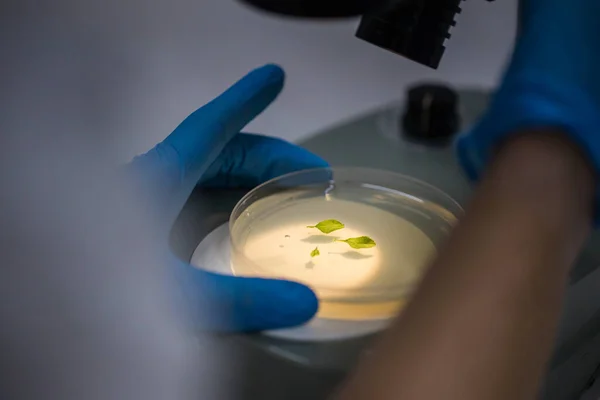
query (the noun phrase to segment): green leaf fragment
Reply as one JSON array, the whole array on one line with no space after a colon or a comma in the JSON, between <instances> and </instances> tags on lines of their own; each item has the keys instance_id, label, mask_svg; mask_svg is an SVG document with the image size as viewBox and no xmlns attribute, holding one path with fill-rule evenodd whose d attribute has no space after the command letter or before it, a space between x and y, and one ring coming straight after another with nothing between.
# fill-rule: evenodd
<instances>
[{"instance_id":1,"label":"green leaf fragment","mask_svg":"<svg viewBox=\"0 0 600 400\"><path fill-rule=\"evenodd\" d=\"M330 220L325 220L320 222L314 226L307 226L307 228L314 228L318 229L323 233L328 234L337 230L344 229L345 225L339 221L334 219L328 219Z\"/></svg>"},{"instance_id":2,"label":"green leaf fragment","mask_svg":"<svg viewBox=\"0 0 600 400\"><path fill-rule=\"evenodd\" d=\"M320 252L317 246L311 253L310 252L311 257L315 257L320 255Z\"/></svg>"},{"instance_id":3,"label":"green leaf fragment","mask_svg":"<svg viewBox=\"0 0 600 400\"><path fill-rule=\"evenodd\" d=\"M376 246L376 242L374 240L367 236L360 236L362 237L351 238L343 240L335 240L339 242L344 242L346 243L351 247L355 249L371 248Z\"/></svg>"}]
</instances>

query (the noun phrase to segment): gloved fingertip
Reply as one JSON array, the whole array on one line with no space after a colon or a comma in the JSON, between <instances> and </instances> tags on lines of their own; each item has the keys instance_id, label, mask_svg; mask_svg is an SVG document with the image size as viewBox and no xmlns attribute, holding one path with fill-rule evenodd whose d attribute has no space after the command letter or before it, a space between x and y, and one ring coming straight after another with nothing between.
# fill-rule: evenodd
<instances>
[{"instance_id":1,"label":"gloved fingertip","mask_svg":"<svg viewBox=\"0 0 600 400\"><path fill-rule=\"evenodd\" d=\"M259 175L259 180L256 184L290 173L309 169L313 170L329 168L329 164L319 156L302 147L278 138L255 135L244 135L239 142L243 144L242 139L246 142L242 145L246 150L246 160L248 160L248 155L252 155L254 159L261 160L261 163L254 162L253 165L261 165L262 168L257 168L258 171L263 170ZM310 175L310 179L316 179L323 176L316 171ZM309 179L308 175L299 179Z\"/></svg>"},{"instance_id":2,"label":"gloved fingertip","mask_svg":"<svg viewBox=\"0 0 600 400\"><path fill-rule=\"evenodd\" d=\"M284 305L292 311L288 313L282 313L283 317L281 321L287 326L302 324L313 318L317 311L319 303L316 294L308 287L299 283L288 281L280 281L284 295L280 298L282 302L279 306Z\"/></svg>"},{"instance_id":3,"label":"gloved fingertip","mask_svg":"<svg viewBox=\"0 0 600 400\"><path fill-rule=\"evenodd\" d=\"M318 300L314 292L309 288L299 283L280 280L248 279L245 283L250 290L246 294L240 293L238 308L236 312L239 318L239 330L248 331L268 330L298 326L305 323L315 316L318 310Z\"/></svg>"},{"instance_id":4,"label":"gloved fingertip","mask_svg":"<svg viewBox=\"0 0 600 400\"><path fill-rule=\"evenodd\" d=\"M232 86L224 93L220 97L221 100L228 100L232 99L241 104L244 102L253 101L255 97L260 98L264 108L276 97L282 89L285 81L285 72L281 67L275 64L267 64L251 71Z\"/></svg>"},{"instance_id":5,"label":"gloved fingertip","mask_svg":"<svg viewBox=\"0 0 600 400\"><path fill-rule=\"evenodd\" d=\"M263 74L267 78L274 81L278 81L283 82L285 79L285 73L284 69L280 66L274 63L270 63L262 66L249 73L252 74L252 73Z\"/></svg>"},{"instance_id":6,"label":"gloved fingertip","mask_svg":"<svg viewBox=\"0 0 600 400\"><path fill-rule=\"evenodd\" d=\"M295 172L305 171L302 173L290 175L284 180L279 183L286 186L298 186L320 184L327 183L333 179L333 171L328 163L320 157L304 149L298 147L289 152L289 158L277 160L273 161L270 168L265 171L265 175L262 177L262 181L266 181L275 178Z\"/></svg>"}]
</instances>

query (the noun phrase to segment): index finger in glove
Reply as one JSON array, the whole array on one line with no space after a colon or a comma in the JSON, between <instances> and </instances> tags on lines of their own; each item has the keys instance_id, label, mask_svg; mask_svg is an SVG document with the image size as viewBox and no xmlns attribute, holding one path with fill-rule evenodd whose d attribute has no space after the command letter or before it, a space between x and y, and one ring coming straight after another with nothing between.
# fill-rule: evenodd
<instances>
[{"instance_id":1,"label":"index finger in glove","mask_svg":"<svg viewBox=\"0 0 600 400\"><path fill-rule=\"evenodd\" d=\"M188 197L206 169L212 164L231 139L247 124L263 111L275 99L282 89L284 81L284 72L279 66L267 65L251 72L218 97L189 116L162 142L146 154L135 159L133 163L137 168L144 171L153 186L161 192L176 197L169 199L173 208L180 208Z\"/></svg>"}]
</instances>

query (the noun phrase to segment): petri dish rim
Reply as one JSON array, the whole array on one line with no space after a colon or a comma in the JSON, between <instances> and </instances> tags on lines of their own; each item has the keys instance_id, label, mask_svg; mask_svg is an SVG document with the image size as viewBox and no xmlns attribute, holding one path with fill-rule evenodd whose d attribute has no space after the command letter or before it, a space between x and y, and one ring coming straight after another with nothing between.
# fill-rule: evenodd
<instances>
[{"instance_id":1,"label":"petri dish rim","mask_svg":"<svg viewBox=\"0 0 600 400\"><path fill-rule=\"evenodd\" d=\"M299 176L317 173L326 174L329 178L329 183L333 185L337 182L351 183L356 186L367 185L371 189L377 188L381 190L391 191L406 197L422 200L420 196L416 196L406 191L377 182L368 182L370 179L348 179L336 180L336 174L350 176L375 176L374 181L380 181L385 179L395 182L395 186L399 186L403 184L411 184L423 189L432 196L443 201L425 200L447 211L457 220L465 212L460 204L449 195L435 186L414 177L395 172L373 168L359 167L328 167L299 170L273 178L255 187L240 199L232 211L228 223L231 251L236 253L236 259L243 259L247 265L258 265L243 255L240 244L236 242L236 238L234 234L234 225L243 212L254 203L253 198L257 197L255 201L259 200L265 196L260 196L260 192L273 185ZM388 285L380 285L366 289L356 290L356 302L362 302L370 298L374 300L382 297L382 293L392 293L396 296L402 296L407 294L415 288L416 284L392 284ZM344 294L344 302L348 302L347 294ZM331 290L330 288L320 287L320 289ZM232 274L237 275L234 268ZM289 189L294 189L294 186L289 186ZM331 297L336 297L333 292ZM299 184L296 188L302 187ZM261 269L257 266L257 270Z\"/></svg>"},{"instance_id":2,"label":"petri dish rim","mask_svg":"<svg viewBox=\"0 0 600 400\"><path fill-rule=\"evenodd\" d=\"M400 181L411 182L429 190L444 198L454 207L456 212L450 210L457 218L464 213L462 206L448 194L435 186L424 181L401 173L374 168L362 167L343 167L326 167L306 169L295 171L272 178L256 186L243 196L237 203L230 215L229 224L230 229L235 221L233 217L246 200L253 196L257 192L266 187L276 182L288 179L294 176L298 176L319 171L330 171L332 176L336 172L345 171L343 172L358 171L364 173L369 173L382 175L386 175L390 177L395 177ZM404 193L396 189L389 188L388 189ZM384 188L385 186L379 185L375 185ZM335 179L330 180L335 182Z\"/></svg>"}]
</instances>

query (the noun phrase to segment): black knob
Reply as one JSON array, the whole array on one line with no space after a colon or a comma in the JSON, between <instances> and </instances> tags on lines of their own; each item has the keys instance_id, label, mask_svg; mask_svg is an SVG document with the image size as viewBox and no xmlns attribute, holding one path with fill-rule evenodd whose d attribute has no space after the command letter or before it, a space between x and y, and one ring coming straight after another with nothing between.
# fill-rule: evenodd
<instances>
[{"instance_id":1,"label":"black knob","mask_svg":"<svg viewBox=\"0 0 600 400\"><path fill-rule=\"evenodd\" d=\"M409 89L402 121L403 133L407 139L433 145L444 145L450 142L459 129L460 121L458 106L459 101L457 93L447 86L436 84L420 84Z\"/></svg>"}]
</instances>

